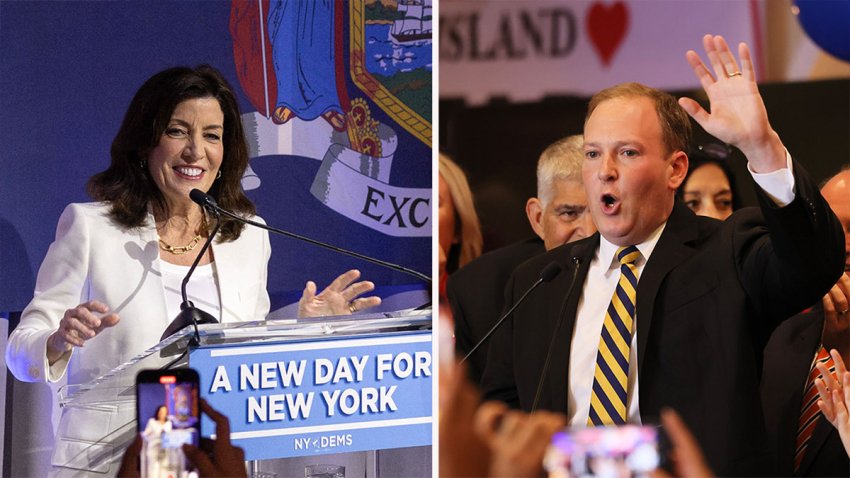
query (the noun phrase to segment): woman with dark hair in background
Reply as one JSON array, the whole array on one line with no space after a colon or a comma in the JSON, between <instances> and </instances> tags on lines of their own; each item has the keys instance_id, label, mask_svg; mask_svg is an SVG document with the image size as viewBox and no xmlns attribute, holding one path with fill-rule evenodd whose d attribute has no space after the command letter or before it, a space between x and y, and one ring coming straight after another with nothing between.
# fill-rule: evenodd
<instances>
[{"instance_id":1,"label":"woman with dark hair in background","mask_svg":"<svg viewBox=\"0 0 850 478\"><path fill-rule=\"evenodd\" d=\"M688 156L689 160L689 166L687 175L677 192L678 196L683 199L686 205L698 215L712 217L720 220L724 220L740 207L740 199L737 193L734 175L726 161L730 151L727 145L719 143L710 143L692 148Z\"/></svg>"},{"instance_id":2,"label":"woman with dark hair in background","mask_svg":"<svg viewBox=\"0 0 850 478\"><path fill-rule=\"evenodd\" d=\"M240 181L248 163L248 151L234 91L218 71L206 65L196 68L176 67L158 73L146 81L133 98L111 148L111 166L88 181L88 193L99 202L70 204L61 215L55 237L39 271L35 293L8 341L5 360L17 379L32 382L56 382L65 377L71 385L89 382L158 343L164 330L181 309L181 282L210 234L211 224L202 208L189 199L192 188L207 192L224 208L258 222L254 206L243 192ZM188 289L192 301L222 323L264 319L271 305L266 287L270 246L267 232L224 217L218 237L201 258ZM53 457L54 473L90 470L89 456L106 455L117 460L119 449L108 451L101 442L109 425L130 422L134 412L130 403L111 412L68 407L62 410ZM355 282L359 271L347 271L319 295L310 281L299 304L299 315L339 315L378 304L380 298L356 298L374 287L370 282Z\"/></svg>"}]
</instances>

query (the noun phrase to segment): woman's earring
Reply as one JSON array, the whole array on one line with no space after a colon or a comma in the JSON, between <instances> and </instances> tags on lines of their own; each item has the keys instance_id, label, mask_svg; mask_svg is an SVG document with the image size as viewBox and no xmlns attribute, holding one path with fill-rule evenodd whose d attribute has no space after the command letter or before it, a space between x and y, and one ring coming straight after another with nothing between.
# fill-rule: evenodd
<instances>
[{"instance_id":1,"label":"woman's earring","mask_svg":"<svg viewBox=\"0 0 850 478\"><path fill-rule=\"evenodd\" d=\"M216 179L220 179L222 175L222 173L220 169L217 173Z\"/></svg>"},{"instance_id":2,"label":"woman's earring","mask_svg":"<svg viewBox=\"0 0 850 478\"><path fill-rule=\"evenodd\" d=\"M145 160L140 160L139 164L141 169L145 169L147 165L147 161Z\"/></svg>"}]
</instances>

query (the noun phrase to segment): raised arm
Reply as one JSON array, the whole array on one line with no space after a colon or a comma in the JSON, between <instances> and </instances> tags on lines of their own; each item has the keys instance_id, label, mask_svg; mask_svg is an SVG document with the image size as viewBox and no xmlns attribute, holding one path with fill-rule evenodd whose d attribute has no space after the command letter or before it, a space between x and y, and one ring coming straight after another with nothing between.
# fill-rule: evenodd
<instances>
[{"instance_id":1,"label":"raised arm","mask_svg":"<svg viewBox=\"0 0 850 478\"><path fill-rule=\"evenodd\" d=\"M705 91L710 103L710 112L701 107L697 102L689 98L680 98L679 103L706 131L722 141L738 147L747 158L753 171L757 173L767 173L786 167L785 150L780 138L770 125L764 103L757 87L754 69L748 46L744 42L738 45L738 61L722 36L705 35L702 42L711 67L711 71L694 50L687 51L686 58Z\"/></svg>"}]
</instances>

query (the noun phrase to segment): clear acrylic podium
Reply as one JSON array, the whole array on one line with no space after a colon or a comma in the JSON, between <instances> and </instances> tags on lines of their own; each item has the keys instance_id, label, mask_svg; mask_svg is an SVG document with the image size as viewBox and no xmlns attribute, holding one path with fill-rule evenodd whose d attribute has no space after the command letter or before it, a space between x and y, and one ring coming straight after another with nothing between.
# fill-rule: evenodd
<instances>
[{"instance_id":1,"label":"clear acrylic podium","mask_svg":"<svg viewBox=\"0 0 850 478\"><path fill-rule=\"evenodd\" d=\"M135 437L135 376L140 370L190 366L201 372L201 396L230 417L233 442L243 447L249 460L431 445L431 309L363 315L262 321L198 326L200 345L189 347L196 331L190 326L88 384L62 387L59 392L59 406L102 413L109 425L101 440L82 449L70 472L115 474L122 452ZM288 385L272 381L284 378L284 368L291 365ZM212 422L206 419L203 435L214 433ZM292 408L297 398L302 408Z\"/></svg>"}]
</instances>

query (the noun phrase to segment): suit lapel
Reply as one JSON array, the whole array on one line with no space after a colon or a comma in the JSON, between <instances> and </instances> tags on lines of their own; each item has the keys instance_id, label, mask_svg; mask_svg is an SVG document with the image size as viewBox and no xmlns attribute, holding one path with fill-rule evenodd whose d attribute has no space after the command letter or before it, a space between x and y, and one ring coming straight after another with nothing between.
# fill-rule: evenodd
<instances>
[{"instance_id":1,"label":"suit lapel","mask_svg":"<svg viewBox=\"0 0 850 478\"><path fill-rule=\"evenodd\" d=\"M146 271L146 278L143 286L148 292L150 302L148 306L151 311L156 311L162 319L162 332L175 317L168 317L168 310L165 299L165 291L162 276L161 258L159 246L159 239L153 214L149 210L147 218L147 226L138 228L139 246L142 252L141 260Z\"/></svg>"},{"instance_id":2,"label":"suit lapel","mask_svg":"<svg viewBox=\"0 0 850 478\"><path fill-rule=\"evenodd\" d=\"M692 255L693 249L690 245L698 236L697 222L694 214L677 199L673 210L658 242L638 281L637 298L637 339L638 371L642 371L642 366L654 311L655 299L666 275L676 266Z\"/></svg>"},{"instance_id":3,"label":"suit lapel","mask_svg":"<svg viewBox=\"0 0 850 478\"><path fill-rule=\"evenodd\" d=\"M822 415L818 421L806 449L798 471L794 474L797 476L807 476L808 470L812 465L816 456L825 443L830 434L835 432L834 426Z\"/></svg>"},{"instance_id":4,"label":"suit lapel","mask_svg":"<svg viewBox=\"0 0 850 478\"><path fill-rule=\"evenodd\" d=\"M811 313L789 319L796 321L794 330L784 353L769 358L780 362L774 366L780 367L790 376L798 379L779 381L782 388L776 391L777 396L791 396L790 409L787 409L787 417L781 429L786 431L779 437L790 443L787 465L789 470L793 470L794 454L796 443L799 419L801 412L803 396L807 383L812 361L820 340L822 321L817 320ZM811 466L812 457L822 445L830 430L823 430L824 421L830 429L831 425L822 416L811 438L800 468L801 472ZM822 439L818 439L819 435L823 435Z\"/></svg>"},{"instance_id":5,"label":"suit lapel","mask_svg":"<svg viewBox=\"0 0 850 478\"><path fill-rule=\"evenodd\" d=\"M793 365L794 369L788 369L801 377L807 382L813 358L820 343L823 324L823 311L820 302L813 307L811 311L803 315L802 327L795 334L795 338L792 343L792 351L797 359ZM809 468L812 466L814 459L829 437L836 430L822 414L809 441L798 471L797 476L806 476ZM798 404L793 418L793 439L796 444L796 434L804 390L808 383L796 386L794 403Z\"/></svg>"},{"instance_id":6,"label":"suit lapel","mask_svg":"<svg viewBox=\"0 0 850 478\"><path fill-rule=\"evenodd\" d=\"M564 268L563 275L557 288L552 289L558 292L547 301L548 305L546 316L555 319L548 330L554 330L558 323L562 321L562 325L557 332L558 337L555 341L568 346L554 347L548 378L550 391L548 395L553 401L550 409L566 411L568 400L569 366L570 346L576 318L578 304L593 256L599 245L599 237L598 233L588 240L569 250L559 261ZM577 273L573 258L579 258ZM575 273L575 278L572 290L568 292ZM564 367L559 369L560 364Z\"/></svg>"}]
</instances>

